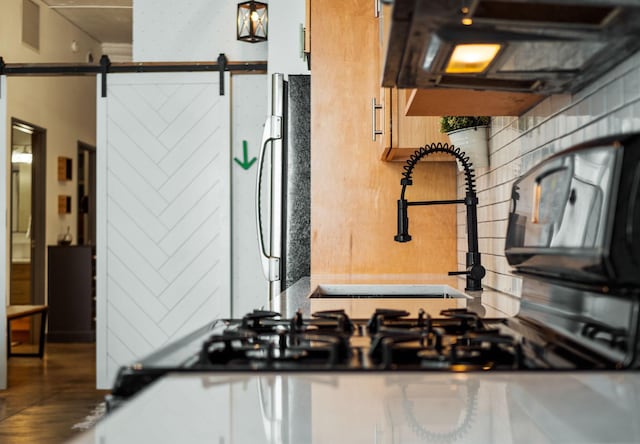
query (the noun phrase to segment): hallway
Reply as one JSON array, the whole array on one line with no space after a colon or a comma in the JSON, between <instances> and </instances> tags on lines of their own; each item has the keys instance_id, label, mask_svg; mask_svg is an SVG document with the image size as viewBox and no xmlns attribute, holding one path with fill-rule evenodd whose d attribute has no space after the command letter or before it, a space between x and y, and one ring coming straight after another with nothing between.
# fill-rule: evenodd
<instances>
[{"instance_id":1,"label":"hallway","mask_svg":"<svg viewBox=\"0 0 640 444\"><path fill-rule=\"evenodd\" d=\"M45 356L42 360L35 358L13 357L8 360L8 390L0 391L0 442L4 444L41 443L62 443L79 433L71 427L83 421L108 392L95 389L95 343L74 344L62 343L47 343L45 350Z\"/></svg>"}]
</instances>

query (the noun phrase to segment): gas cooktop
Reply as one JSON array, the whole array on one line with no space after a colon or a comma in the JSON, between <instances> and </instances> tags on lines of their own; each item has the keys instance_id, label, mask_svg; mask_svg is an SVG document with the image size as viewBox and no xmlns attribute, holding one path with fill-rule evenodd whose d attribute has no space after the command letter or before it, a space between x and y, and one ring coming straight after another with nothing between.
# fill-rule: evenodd
<instances>
[{"instance_id":1,"label":"gas cooktop","mask_svg":"<svg viewBox=\"0 0 640 444\"><path fill-rule=\"evenodd\" d=\"M278 313L258 310L248 314L242 319L221 321L204 344L192 368L226 370L246 370L250 369L269 370L314 370L457 369L524 368L522 348L517 337L505 331L505 321L482 319L476 314L465 309L442 310L440 318L434 318L422 309L416 318L409 317L409 311L377 308L368 319L351 320L343 310L326 310L313 313L311 319L304 319L299 311L290 319L282 319Z\"/></svg>"},{"instance_id":2,"label":"gas cooktop","mask_svg":"<svg viewBox=\"0 0 640 444\"><path fill-rule=\"evenodd\" d=\"M110 403L114 405L128 398L153 381L169 372L194 372L201 371L218 373L244 371L276 372L287 371L456 371L502 371L552 369L599 369L614 368L615 364L568 339L562 340L536 323L514 318L482 318L474 312L466 309L451 308L432 315L421 309L416 316L410 316L408 311L378 308L367 318L351 319L344 310L319 310L306 319L300 311L288 319L273 311L255 310L240 319L219 319L184 338L131 365L121 368L112 392Z\"/></svg>"}]
</instances>

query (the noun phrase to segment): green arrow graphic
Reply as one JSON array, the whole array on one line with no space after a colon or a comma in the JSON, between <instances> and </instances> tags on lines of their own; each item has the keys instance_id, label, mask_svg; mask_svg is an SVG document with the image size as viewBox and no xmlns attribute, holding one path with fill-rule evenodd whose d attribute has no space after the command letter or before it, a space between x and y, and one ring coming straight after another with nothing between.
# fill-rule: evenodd
<instances>
[{"instance_id":1,"label":"green arrow graphic","mask_svg":"<svg viewBox=\"0 0 640 444\"><path fill-rule=\"evenodd\" d=\"M243 161L239 160L239 159L234 157L234 161L238 163L244 170L248 170L255 162L257 160L256 157L251 158L253 159L248 159L248 155L247 142L246 140L243 140L243 155L244 157Z\"/></svg>"}]
</instances>

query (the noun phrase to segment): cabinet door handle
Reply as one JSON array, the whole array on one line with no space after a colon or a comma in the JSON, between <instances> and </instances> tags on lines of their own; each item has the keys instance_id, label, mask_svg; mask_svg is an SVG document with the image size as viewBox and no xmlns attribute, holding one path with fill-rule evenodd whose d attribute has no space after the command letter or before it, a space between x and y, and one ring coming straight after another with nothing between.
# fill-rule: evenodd
<instances>
[{"instance_id":1,"label":"cabinet door handle","mask_svg":"<svg viewBox=\"0 0 640 444\"><path fill-rule=\"evenodd\" d=\"M300 24L300 29L299 33L300 37L300 51L299 55L302 60L304 60L305 56L305 39L306 41L305 33L306 31L304 25Z\"/></svg>"},{"instance_id":2,"label":"cabinet door handle","mask_svg":"<svg viewBox=\"0 0 640 444\"><path fill-rule=\"evenodd\" d=\"M380 4L380 0L374 0L374 17L379 18L380 16L380 9L381 11Z\"/></svg>"},{"instance_id":3,"label":"cabinet door handle","mask_svg":"<svg viewBox=\"0 0 640 444\"><path fill-rule=\"evenodd\" d=\"M382 104L378 104L376 103L376 99L375 96L372 100L372 140L376 142L376 137L383 134L383 131L377 129L376 120L376 110L380 109L381 111L382 109Z\"/></svg>"}]
</instances>

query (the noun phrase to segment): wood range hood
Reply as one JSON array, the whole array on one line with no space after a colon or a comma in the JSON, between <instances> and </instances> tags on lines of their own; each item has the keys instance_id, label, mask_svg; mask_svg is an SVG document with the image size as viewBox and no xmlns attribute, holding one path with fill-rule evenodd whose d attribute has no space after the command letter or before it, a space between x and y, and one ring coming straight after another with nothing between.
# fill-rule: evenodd
<instances>
[{"instance_id":1,"label":"wood range hood","mask_svg":"<svg viewBox=\"0 0 640 444\"><path fill-rule=\"evenodd\" d=\"M390 31L384 68L382 86L408 89L407 115L519 115L549 95L574 93L605 73L640 49L640 2L632 0L394 0ZM492 56L484 63L473 61L456 65L454 52L474 44L492 47Z\"/></svg>"}]
</instances>

